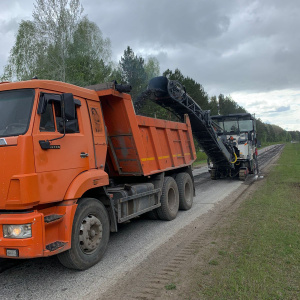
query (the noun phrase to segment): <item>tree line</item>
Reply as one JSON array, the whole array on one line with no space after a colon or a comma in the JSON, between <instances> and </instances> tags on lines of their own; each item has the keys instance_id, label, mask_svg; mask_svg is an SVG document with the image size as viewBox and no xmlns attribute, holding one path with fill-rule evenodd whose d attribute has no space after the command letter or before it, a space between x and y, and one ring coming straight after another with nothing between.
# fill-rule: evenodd
<instances>
[{"instance_id":1,"label":"tree line","mask_svg":"<svg viewBox=\"0 0 300 300\"><path fill-rule=\"evenodd\" d=\"M83 15L83 7L79 0L35 0L32 16L32 21L24 19L20 22L15 42L10 52L8 62L4 69L1 77L2 81L13 80L28 80L36 76L40 79L46 79L62 81L84 87L102 82L115 80L120 83L130 84L132 88L131 94L134 104L139 94L145 90L150 79L156 76L161 75L159 63L155 57L144 58L135 54L132 48L128 46L124 51L123 55L118 63L113 62L111 58L111 44L109 38L104 38L100 29L95 23L90 21L87 16ZM174 71L167 69L162 74L171 80L176 80L185 86L188 93L203 110L210 110L212 115L222 114L220 115L248 112L230 97L222 94L218 96L209 96L205 91L202 85L190 77L184 76L178 68ZM292 140L300 141L300 131L286 131L278 126L264 123L257 118L257 136L262 143L273 142L287 142ZM152 117L174 120L174 116L161 107L150 101L146 101L141 107L136 107L137 113Z\"/></svg>"}]
</instances>

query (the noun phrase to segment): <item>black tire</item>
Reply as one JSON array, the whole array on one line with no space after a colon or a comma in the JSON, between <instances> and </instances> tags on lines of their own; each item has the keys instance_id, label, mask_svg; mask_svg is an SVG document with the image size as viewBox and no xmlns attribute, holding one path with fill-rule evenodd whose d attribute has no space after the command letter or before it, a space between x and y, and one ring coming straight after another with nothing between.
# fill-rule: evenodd
<instances>
[{"instance_id":1,"label":"black tire","mask_svg":"<svg viewBox=\"0 0 300 300\"><path fill-rule=\"evenodd\" d=\"M258 174L258 161L256 155L253 155L253 159L250 163L249 161L249 164L251 168L249 173L252 174Z\"/></svg>"},{"instance_id":2,"label":"black tire","mask_svg":"<svg viewBox=\"0 0 300 300\"><path fill-rule=\"evenodd\" d=\"M180 173L176 176L175 180L177 184L179 193L179 209L182 210L188 210L192 207L193 203L193 198L194 194L192 178L191 177L188 173L184 172Z\"/></svg>"},{"instance_id":3,"label":"black tire","mask_svg":"<svg viewBox=\"0 0 300 300\"><path fill-rule=\"evenodd\" d=\"M257 156L255 158L255 172L258 176L259 172L259 168Z\"/></svg>"},{"instance_id":4,"label":"black tire","mask_svg":"<svg viewBox=\"0 0 300 300\"><path fill-rule=\"evenodd\" d=\"M217 178L217 169L213 168L210 170L211 179L214 180L218 179Z\"/></svg>"},{"instance_id":5,"label":"black tire","mask_svg":"<svg viewBox=\"0 0 300 300\"><path fill-rule=\"evenodd\" d=\"M179 207L179 194L177 185L175 179L172 177L165 177L163 186L162 190L162 194L160 199L161 203L161 207L157 208L157 212L159 219L169 221L175 219L177 215Z\"/></svg>"},{"instance_id":6,"label":"black tire","mask_svg":"<svg viewBox=\"0 0 300 300\"><path fill-rule=\"evenodd\" d=\"M71 242L71 249L57 255L59 260L67 268L79 270L85 270L98 263L105 253L109 239L110 233L109 217L106 209L100 201L92 198L84 198L79 201L74 218L73 223Z\"/></svg>"},{"instance_id":7,"label":"black tire","mask_svg":"<svg viewBox=\"0 0 300 300\"><path fill-rule=\"evenodd\" d=\"M247 168L240 168L239 173L239 180L244 181L246 180L247 174Z\"/></svg>"}]
</instances>

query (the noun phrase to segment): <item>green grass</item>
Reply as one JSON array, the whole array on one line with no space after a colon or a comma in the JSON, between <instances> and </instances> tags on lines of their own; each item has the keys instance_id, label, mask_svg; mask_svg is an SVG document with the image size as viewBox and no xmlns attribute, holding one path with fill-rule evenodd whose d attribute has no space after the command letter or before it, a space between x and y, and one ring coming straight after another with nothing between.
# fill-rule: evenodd
<instances>
[{"instance_id":1,"label":"green grass","mask_svg":"<svg viewBox=\"0 0 300 300\"><path fill-rule=\"evenodd\" d=\"M205 152L199 151L196 153L197 158L196 159L196 160L193 165L195 166L201 164L206 164L207 162L207 156Z\"/></svg>"},{"instance_id":2,"label":"green grass","mask_svg":"<svg viewBox=\"0 0 300 300\"><path fill-rule=\"evenodd\" d=\"M167 285L165 285L165 289L168 290L175 290L176 288L176 284L172 283L171 283Z\"/></svg>"},{"instance_id":3,"label":"green grass","mask_svg":"<svg viewBox=\"0 0 300 300\"><path fill-rule=\"evenodd\" d=\"M209 264L215 266L219 265L219 262L216 260L213 259L209 261Z\"/></svg>"},{"instance_id":4,"label":"green grass","mask_svg":"<svg viewBox=\"0 0 300 300\"><path fill-rule=\"evenodd\" d=\"M215 252L211 255L218 258L216 265L212 259L208 263L207 268L199 273L198 283L203 282L204 271L207 279L205 285L201 284L201 289L195 290L199 298L214 299L300 299L300 144L287 144L281 157L272 171L265 179L265 183L250 199L243 203L235 217L226 229L222 228L215 232L218 241L215 245ZM219 243L223 246L218 248Z\"/></svg>"}]
</instances>

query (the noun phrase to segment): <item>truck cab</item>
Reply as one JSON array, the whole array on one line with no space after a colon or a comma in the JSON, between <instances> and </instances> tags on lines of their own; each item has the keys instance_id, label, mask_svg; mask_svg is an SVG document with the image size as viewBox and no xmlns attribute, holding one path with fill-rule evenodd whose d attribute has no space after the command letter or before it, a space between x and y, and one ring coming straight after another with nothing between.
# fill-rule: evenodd
<instances>
[{"instance_id":1,"label":"truck cab","mask_svg":"<svg viewBox=\"0 0 300 300\"><path fill-rule=\"evenodd\" d=\"M76 209L76 198L89 186L100 186L108 184L108 175L104 170L107 146L102 114L98 97L91 91L83 89L67 84L43 80L32 80L27 82L5 83L0 84L0 153L2 157L1 163L0 218L0 257L32 257L52 255L70 247L68 241L71 237L73 217ZM63 95L74 95L74 105L73 120L66 120L73 125L63 125ZM45 149L45 143L49 145L49 149ZM83 120L90 120L91 115L91 123Z\"/></svg>"}]
</instances>

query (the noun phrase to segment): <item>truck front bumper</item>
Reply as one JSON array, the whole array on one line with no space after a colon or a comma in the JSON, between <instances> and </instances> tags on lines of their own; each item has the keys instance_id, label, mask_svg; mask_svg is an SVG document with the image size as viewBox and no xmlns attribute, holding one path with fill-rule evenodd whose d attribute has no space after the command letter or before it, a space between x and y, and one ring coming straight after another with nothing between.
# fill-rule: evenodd
<instances>
[{"instance_id":1,"label":"truck front bumper","mask_svg":"<svg viewBox=\"0 0 300 300\"><path fill-rule=\"evenodd\" d=\"M35 210L27 212L0 213L0 257L5 258L30 258L54 255L67 250L71 248L71 241L73 220L77 205L75 200L71 200L58 203L53 206L39 210ZM12 238L4 237L3 225L31 224L31 237L25 238Z\"/></svg>"},{"instance_id":2,"label":"truck front bumper","mask_svg":"<svg viewBox=\"0 0 300 300\"><path fill-rule=\"evenodd\" d=\"M44 215L36 211L27 213L16 213L8 214L10 213L0 214L0 257L13 258L28 258L39 257L44 256L44 243L45 245L44 236ZM5 238L4 235L3 225L10 225L13 224L31 224L31 229L32 235L28 238Z\"/></svg>"}]
</instances>

